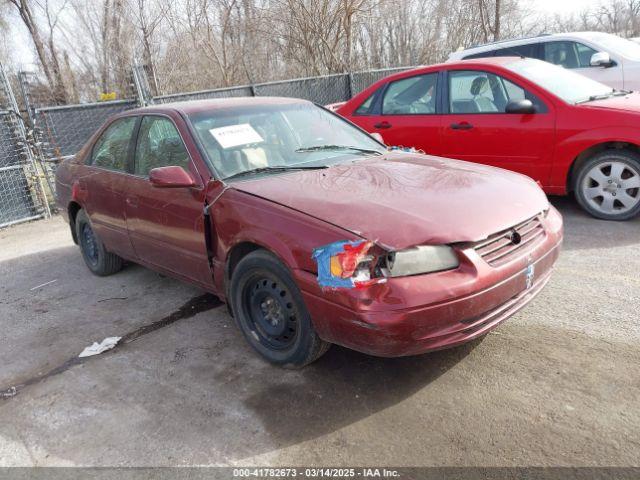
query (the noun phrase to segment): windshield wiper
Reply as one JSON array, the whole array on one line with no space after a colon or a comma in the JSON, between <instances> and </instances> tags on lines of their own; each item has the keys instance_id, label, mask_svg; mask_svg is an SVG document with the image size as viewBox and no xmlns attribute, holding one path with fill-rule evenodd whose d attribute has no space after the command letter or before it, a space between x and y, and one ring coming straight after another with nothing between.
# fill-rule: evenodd
<instances>
[{"instance_id":1,"label":"windshield wiper","mask_svg":"<svg viewBox=\"0 0 640 480\"><path fill-rule=\"evenodd\" d=\"M334 150L346 150L355 151L360 153L369 154L382 155L382 153L377 150L361 148L353 146L339 145L316 145L318 146L303 147L295 150L296 153L311 152L317 151Z\"/></svg>"},{"instance_id":2,"label":"windshield wiper","mask_svg":"<svg viewBox=\"0 0 640 480\"><path fill-rule=\"evenodd\" d=\"M612 91L605 94L591 95L586 99L575 102L578 104L599 100L606 99L616 94L615 90L612 90Z\"/></svg>"},{"instance_id":3,"label":"windshield wiper","mask_svg":"<svg viewBox=\"0 0 640 480\"><path fill-rule=\"evenodd\" d=\"M613 91L613 95L616 96L623 96L632 93L631 91L620 89L614 89Z\"/></svg>"},{"instance_id":4,"label":"windshield wiper","mask_svg":"<svg viewBox=\"0 0 640 480\"><path fill-rule=\"evenodd\" d=\"M265 172L278 172L298 170L315 170L328 168L328 166L324 165L309 166L299 165L293 165L289 166L273 166L263 167L247 170L225 177L224 180L227 180L248 175L258 174Z\"/></svg>"}]
</instances>

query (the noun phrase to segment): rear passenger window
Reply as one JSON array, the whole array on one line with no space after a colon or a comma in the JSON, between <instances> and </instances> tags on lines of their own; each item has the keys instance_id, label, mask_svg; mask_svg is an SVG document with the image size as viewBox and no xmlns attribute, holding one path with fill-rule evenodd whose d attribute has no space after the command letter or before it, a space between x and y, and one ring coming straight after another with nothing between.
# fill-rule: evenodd
<instances>
[{"instance_id":1,"label":"rear passenger window","mask_svg":"<svg viewBox=\"0 0 640 480\"><path fill-rule=\"evenodd\" d=\"M354 114L359 115L365 115L369 114L376 92L375 92L367 98L355 111Z\"/></svg>"},{"instance_id":2,"label":"rear passenger window","mask_svg":"<svg viewBox=\"0 0 640 480\"><path fill-rule=\"evenodd\" d=\"M389 84L384 94L382 106L382 115L436 114L436 87L437 73L429 73L431 74L419 75L395 81Z\"/></svg>"},{"instance_id":3,"label":"rear passenger window","mask_svg":"<svg viewBox=\"0 0 640 480\"><path fill-rule=\"evenodd\" d=\"M91 163L92 165L112 170L121 171L126 171L127 158L132 135L136 124L136 117L129 117L117 120L109 126L95 144L92 152Z\"/></svg>"},{"instance_id":4,"label":"rear passenger window","mask_svg":"<svg viewBox=\"0 0 640 480\"><path fill-rule=\"evenodd\" d=\"M520 45L492 50L464 57L464 59L472 59L492 57L515 56L519 56L533 58L537 58L536 51L537 44L533 43L533 44Z\"/></svg>"},{"instance_id":5,"label":"rear passenger window","mask_svg":"<svg viewBox=\"0 0 640 480\"><path fill-rule=\"evenodd\" d=\"M150 170L160 167L169 166L178 166L188 169L190 157L177 129L171 120L162 117L146 116L142 121L139 132L135 160L135 175L148 176Z\"/></svg>"},{"instance_id":6,"label":"rear passenger window","mask_svg":"<svg viewBox=\"0 0 640 480\"><path fill-rule=\"evenodd\" d=\"M520 45L500 50L499 56L519 56L531 58L536 58L536 50L537 44L527 44L525 45Z\"/></svg>"}]
</instances>

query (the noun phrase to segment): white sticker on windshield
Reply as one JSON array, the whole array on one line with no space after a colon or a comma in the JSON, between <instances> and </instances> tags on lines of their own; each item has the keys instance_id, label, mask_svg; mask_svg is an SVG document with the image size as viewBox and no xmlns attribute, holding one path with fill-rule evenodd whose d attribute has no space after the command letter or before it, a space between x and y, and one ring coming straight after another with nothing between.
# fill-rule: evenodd
<instances>
[{"instance_id":1,"label":"white sticker on windshield","mask_svg":"<svg viewBox=\"0 0 640 480\"><path fill-rule=\"evenodd\" d=\"M242 145L263 142L263 139L257 131L249 124L246 123L216 128L208 130L218 143L225 149L236 147Z\"/></svg>"}]
</instances>

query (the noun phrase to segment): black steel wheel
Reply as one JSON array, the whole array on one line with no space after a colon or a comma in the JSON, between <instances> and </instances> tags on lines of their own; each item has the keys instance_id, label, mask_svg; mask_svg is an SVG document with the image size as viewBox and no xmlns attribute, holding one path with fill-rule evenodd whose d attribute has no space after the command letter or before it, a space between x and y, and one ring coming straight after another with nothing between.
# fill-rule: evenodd
<instances>
[{"instance_id":1,"label":"black steel wheel","mask_svg":"<svg viewBox=\"0 0 640 480\"><path fill-rule=\"evenodd\" d=\"M108 251L95 233L90 221L84 210L80 210L75 217L76 237L85 263L91 272L100 276L106 276L117 272L121 270L123 266L123 261L121 257Z\"/></svg>"},{"instance_id":2,"label":"black steel wheel","mask_svg":"<svg viewBox=\"0 0 640 480\"><path fill-rule=\"evenodd\" d=\"M89 223L82 223L79 239L80 247L84 255L85 259L93 268L97 267L99 260L98 248L97 241L93 232L92 228Z\"/></svg>"},{"instance_id":3,"label":"black steel wheel","mask_svg":"<svg viewBox=\"0 0 640 480\"><path fill-rule=\"evenodd\" d=\"M298 326L298 312L290 293L287 288L276 276L265 273L256 272L255 276L251 276L243 286L243 303L246 309L247 320L252 329L258 333L260 341L267 347L279 350L289 348L294 342L299 331Z\"/></svg>"},{"instance_id":4,"label":"black steel wheel","mask_svg":"<svg viewBox=\"0 0 640 480\"><path fill-rule=\"evenodd\" d=\"M330 345L319 338L315 331L309 314L303 302L301 293L287 269L275 256L263 250L259 250L251 253L240 261L232 274L229 299L236 321L250 345L268 361L279 365L291 367L301 367L312 362L324 354Z\"/></svg>"}]
</instances>

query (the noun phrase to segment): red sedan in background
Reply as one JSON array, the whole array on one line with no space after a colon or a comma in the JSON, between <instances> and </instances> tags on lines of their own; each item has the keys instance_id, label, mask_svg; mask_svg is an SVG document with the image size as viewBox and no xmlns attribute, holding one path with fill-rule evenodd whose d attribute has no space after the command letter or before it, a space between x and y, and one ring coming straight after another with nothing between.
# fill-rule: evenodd
<instances>
[{"instance_id":1,"label":"red sedan in background","mask_svg":"<svg viewBox=\"0 0 640 480\"><path fill-rule=\"evenodd\" d=\"M72 160L66 161L57 169L57 200L88 268L97 275L114 274L128 260L197 285L226 301L248 343L266 359L279 365L302 366L321 356L332 342L378 356L409 355L457 345L487 333L531 300L547 283L559 251L562 235L562 219L533 180L508 171L417 154L388 152L384 146L345 120L304 100L250 98L191 102L132 110L112 118Z\"/></svg>"},{"instance_id":2,"label":"red sedan in background","mask_svg":"<svg viewBox=\"0 0 640 480\"><path fill-rule=\"evenodd\" d=\"M421 68L393 75L379 81L335 110L367 131L381 133L387 145L413 147L430 154L496 166L524 174L539 182L547 193L563 195L574 191L580 205L595 217L612 220L627 220L640 212L640 94L618 91L563 68L539 60L511 57L500 57L463 61Z\"/></svg>"}]
</instances>

